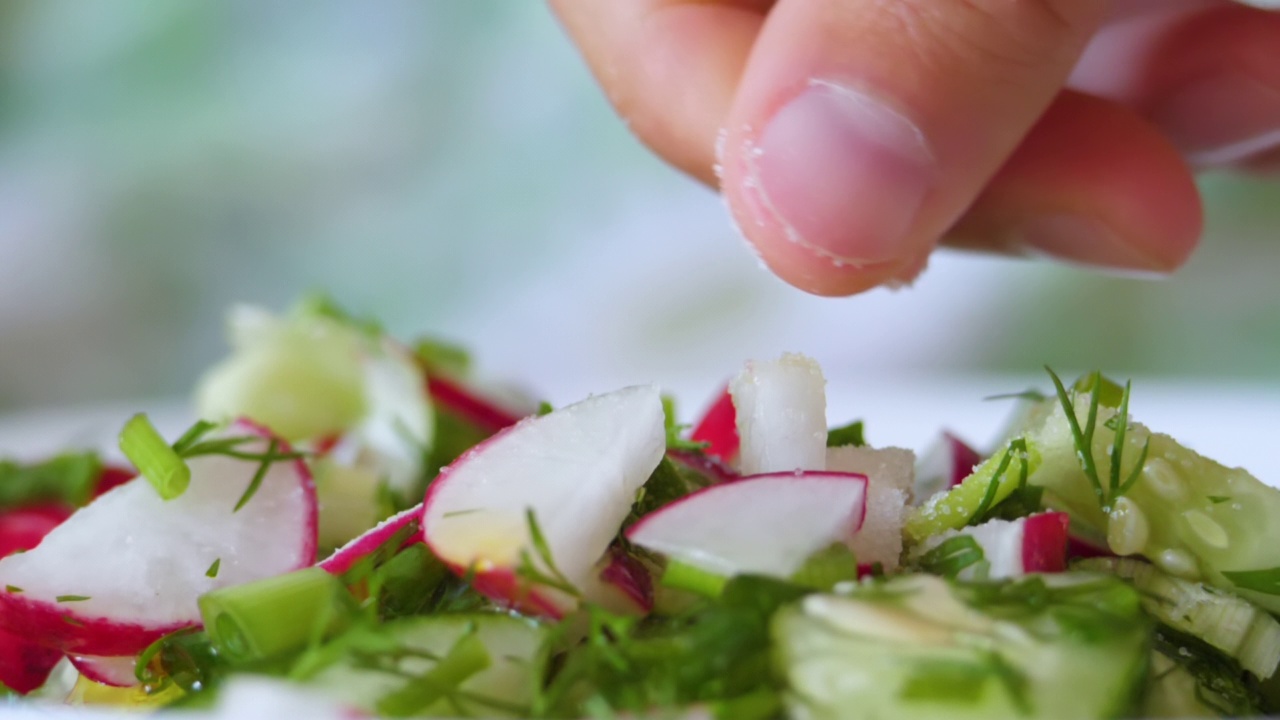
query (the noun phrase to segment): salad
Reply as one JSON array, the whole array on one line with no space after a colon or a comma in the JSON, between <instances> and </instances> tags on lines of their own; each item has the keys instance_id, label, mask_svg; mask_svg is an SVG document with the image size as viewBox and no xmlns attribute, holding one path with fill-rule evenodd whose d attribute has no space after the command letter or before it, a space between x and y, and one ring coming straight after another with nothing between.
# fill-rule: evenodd
<instances>
[{"instance_id":1,"label":"salad","mask_svg":"<svg viewBox=\"0 0 1280 720\"><path fill-rule=\"evenodd\" d=\"M406 345L324 299L310 299L281 315L244 306L229 315L231 354L210 369L194 392L198 421L179 436L164 437L144 414L121 419L120 462L78 449L34 463L0 462L0 707L85 706L163 712L202 710L236 717L245 707L307 717L1121 718L1260 715L1280 704L1280 524L1280 491L1192 451L1130 417L1130 388L1095 372L1068 383L1049 370L1044 391L1019 393L1007 434L990 448L976 448L945 431L925 454L867 443L863 423L829 424L822 369L802 354L746 363L692 426L678 425L673 401L651 385L615 389L557 408L479 382L459 348L429 339Z\"/></svg>"}]
</instances>

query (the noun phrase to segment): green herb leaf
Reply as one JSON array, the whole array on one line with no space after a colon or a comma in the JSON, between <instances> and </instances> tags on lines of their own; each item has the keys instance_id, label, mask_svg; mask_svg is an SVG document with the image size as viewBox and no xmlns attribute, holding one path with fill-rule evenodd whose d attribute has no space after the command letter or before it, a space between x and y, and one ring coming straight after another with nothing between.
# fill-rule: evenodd
<instances>
[{"instance_id":1,"label":"green herb leaf","mask_svg":"<svg viewBox=\"0 0 1280 720\"><path fill-rule=\"evenodd\" d=\"M57 603L78 602L86 601L92 599L88 596L76 595L59 595L54 598Z\"/></svg>"},{"instance_id":2,"label":"green herb leaf","mask_svg":"<svg viewBox=\"0 0 1280 720\"><path fill-rule=\"evenodd\" d=\"M6 592L11 593L20 593L24 592L22 588L12 585L6 585L5 588Z\"/></svg>"},{"instance_id":3,"label":"green herb leaf","mask_svg":"<svg viewBox=\"0 0 1280 720\"><path fill-rule=\"evenodd\" d=\"M273 438L269 442L268 448L249 484L238 500L234 507L233 512L237 512L245 506L258 491L272 463L284 458L276 454L279 447L279 441Z\"/></svg>"},{"instance_id":4,"label":"green herb leaf","mask_svg":"<svg viewBox=\"0 0 1280 720\"><path fill-rule=\"evenodd\" d=\"M544 416L554 412L554 408L550 402L546 401L540 401L536 411L536 416Z\"/></svg>"},{"instance_id":5,"label":"green herb leaf","mask_svg":"<svg viewBox=\"0 0 1280 720\"><path fill-rule=\"evenodd\" d=\"M826 443L827 447L854 446L862 446L866 445L864 434L864 421L858 420L845 425L829 429Z\"/></svg>"},{"instance_id":6,"label":"green herb leaf","mask_svg":"<svg viewBox=\"0 0 1280 720\"><path fill-rule=\"evenodd\" d=\"M1208 496L1207 499L1213 504L1220 504L1224 503L1229 502L1232 498L1228 496Z\"/></svg>"},{"instance_id":7,"label":"green herb leaf","mask_svg":"<svg viewBox=\"0 0 1280 720\"><path fill-rule=\"evenodd\" d=\"M425 367L428 374L437 374L449 377L464 377L469 374L472 364L471 355L460 345L437 338L419 338L414 345L414 351L417 358Z\"/></svg>"},{"instance_id":8,"label":"green herb leaf","mask_svg":"<svg viewBox=\"0 0 1280 720\"><path fill-rule=\"evenodd\" d=\"M40 462L28 464L9 460L0 460L0 509L25 506L47 502L68 504L76 508L85 505L92 498L102 471L102 464L97 454L89 452L70 452Z\"/></svg>"},{"instance_id":9,"label":"green herb leaf","mask_svg":"<svg viewBox=\"0 0 1280 720\"><path fill-rule=\"evenodd\" d=\"M204 420L199 420L172 444L172 448L179 456L183 456L188 450L210 432L217 428L217 424Z\"/></svg>"},{"instance_id":10,"label":"green herb leaf","mask_svg":"<svg viewBox=\"0 0 1280 720\"><path fill-rule=\"evenodd\" d=\"M966 569L984 561L985 557L984 551L974 538L968 535L959 535L948 539L921 555L917 563L921 569L932 574L953 578Z\"/></svg>"},{"instance_id":11,"label":"green herb leaf","mask_svg":"<svg viewBox=\"0 0 1280 720\"><path fill-rule=\"evenodd\" d=\"M220 558L215 558L215 559L206 571L205 576L211 578L216 578L220 568Z\"/></svg>"},{"instance_id":12,"label":"green herb leaf","mask_svg":"<svg viewBox=\"0 0 1280 720\"><path fill-rule=\"evenodd\" d=\"M1221 574L1234 585L1239 588L1272 595L1280 595L1280 566L1275 568L1247 571L1225 571Z\"/></svg>"},{"instance_id":13,"label":"green herb leaf","mask_svg":"<svg viewBox=\"0 0 1280 720\"><path fill-rule=\"evenodd\" d=\"M534 552L532 558L527 550L521 552L520 560L515 572L517 576L529 582L547 586L575 597L580 597L580 592L560 571L556 565L546 538L542 531L532 508L527 508L526 519ZM535 559L541 563L541 569Z\"/></svg>"},{"instance_id":14,"label":"green herb leaf","mask_svg":"<svg viewBox=\"0 0 1280 720\"><path fill-rule=\"evenodd\" d=\"M1048 397L1042 392L1035 389L1030 389L1019 392L998 394L987 396L982 399L985 401L992 401L1014 399L1037 403L1046 399Z\"/></svg>"}]
</instances>

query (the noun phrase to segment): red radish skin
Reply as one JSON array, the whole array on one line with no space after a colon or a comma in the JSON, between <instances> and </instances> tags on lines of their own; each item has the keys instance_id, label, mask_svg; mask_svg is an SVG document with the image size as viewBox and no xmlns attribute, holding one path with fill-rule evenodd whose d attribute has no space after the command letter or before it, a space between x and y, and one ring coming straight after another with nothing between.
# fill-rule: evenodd
<instances>
[{"instance_id":1,"label":"red radish skin","mask_svg":"<svg viewBox=\"0 0 1280 720\"><path fill-rule=\"evenodd\" d=\"M97 683L114 687L129 687L139 684L135 672L137 660L136 656L107 657L68 655L68 659L78 672L86 678Z\"/></svg>"},{"instance_id":2,"label":"red radish skin","mask_svg":"<svg viewBox=\"0 0 1280 720\"><path fill-rule=\"evenodd\" d=\"M647 515L627 530L627 538L636 545L713 573L731 575L750 572L788 577L813 553L835 542L851 543L865 517L867 478L858 474L815 471L764 474L744 477L737 481L700 490Z\"/></svg>"},{"instance_id":3,"label":"red radish skin","mask_svg":"<svg viewBox=\"0 0 1280 720\"><path fill-rule=\"evenodd\" d=\"M951 453L951 462L949 480L949 487L954 487L958 485L973 472L974 468L981 463L983 459L980 453L958 437L947 430L943 434L944 441L948 443Z\"/></svg>"},{"instance_id":4,"label":"red radish skin","mask_svg":"<svg viewBox=\"0 0 1280 720\"><path fill-rule=\"evenodd\" d=\"M422 503L390 517L335 551L318 565L331 574L341 574L347 572L358 562L377 550L393 536L405 528L412 526L413 530L398 549L423 541L420 525L422 514Z\"/></svg>"},{"instance_id":5,"label":"red radish skin","mask_svg":"<svg viewBox=\"0 0 1280 720\"><path fill-rule=\"evenodd\" d=\"M739 474L723 462L720 458L695 452L679 450L668 450L667 455L671 460L708 477L716 484L735 481L741 478Z\"/></svg>"},{"instance_id":6,"label":"red radish skin","mask_svg":"<svg viewBox=\"0 0 1280 720\"><path fill-rule=\"evenodd\" d=\"M726 385L692 430L690 440L707 443L706 454L727 463L733 462L738 452L740 441L737 429L736 413L732 398Z\"/></svg>"},{"instance_id":7,"label":"red radish skin","mask_svg":"<svg viewBox=\"0 0 1280 720\"><path fill-rule=\"evenodd\" d=\"M67 653L108 657L135 655L164 634L199 624L199 614L192 596L189 609L183 608L180 618L149 621L122 618L117 614L88 610L83 603L93 600L95 586L78 586L56 591L58 595L82 594L90 599L56 601L53 590L46 596L36 597L18 581L8 581L15 573L5 562L36 562L36 554L48 549L48 541L29 553L0 561L0 584L7 585L0 595L0 629ZM294 471L289 476L297 485L291 485L279 502L296 502L297 547L279 556L289 559L271 573L282 573L315 565L317 509L314 484L304 462L297 460L277 463ZM132 503L148 482L140 478L108 492L79 512L90 513L95 523L104 523L91 509L98 503L119 504L121 497ZM158 593L153 587L129 584L122 595L119 588L106 588L102 594L133 607L146 607ZM211 561L199 553L160 555L164 562L199 564L180 568L188 576L203 576ZM94 537L105 548L127 547L133 540L132 525L109 525L114 513L104 527L121 535ZM222 571L217 580L209 579L211 587L236 582L232 561L219 555ZM261 427L242 420L235 427L264 439L270 437ZM245 486L256 468L252 461L243 461L247 468L238 468ZM245 547L246 563L256 562L262 555L259 547ZM75 514L54 532L69 532L76 520ZM247 533L260 530L267 517L258 523L243 523ZM207 492L217 492L217 480L205 479ZM250 577L239 578L240 583L267 575L256 569ZM219 500L234 504L236 497L219 496ZM280 440L279 451L290 452L287 444ZM81 547L81 540L60 547ZM9 591L8 584L18 585L18 591ZM271 511L278 514L280 508L272 506ZM53 562L40 556L40 562ZM221 543L235 538L220 538ZM18 577L36 578L19 573ZM204 458L190 461L193 465Z\"/></svg>"},{"instance_id":8,"label":"red radish skin","mask_svg":"<svg viewBox=\"0 0 1280 720\"><path fill-rule=\"evenodd\" d=\"M121 466L107 465L101 470L95 490L95 497L100 495L133 479L137 474L134 469Z\"/></svg>"},{"instance_id":9,"label":"red radish skin","mask_svg":"<svg viewBox=\"0 0 1280 720\"><path fill-rule=\"evenodd\" d=\"M1050 512L1030 516L1024 519L1022 555L1023 572L1028 573L1042 572L1053 573L1066 571L1068 539L1069 517L1066 513Z\"/></svg>"},{"instance_id":10,"label":"red radish skin","mask_svg":"<svg viewBox=\"0 0 1280 720\"><path fill-rule=\"evenodd\" d=\"M31 506L0 512L0 559L16 552L29 550L37 546L42 539L46 535L72 514L72 509L61 505L46 504Z\"/></svg>"},{"instance_id":11,"label":"red radish skin","mask_svg":"<svg viewBox=\"0 0 1280 720\"><path fill-rule=\"evenodd\" d=\"M29 641L24 638L0 629L0 683L18 693L24 695L41 687L62 657L62 652Z\"/></svg>"},{"instance_id":12,"label":"red radish skin","mask_svg":"<svg viewBox=\"0 0 1280 720\"><path fill-rule=\"evenodd\" d=\"M651 574L644 564L633 556L616 549L610 552L608 563L600 574L601 580L619 591L633 607L638 614L646 614L651 611L654 605L654 588Z\"/></svg>"},{"instance_id":13,"label":"red radish skin","mask_svg":"<svg viewBox=\"0 0 1280 720\"><path fill-rule=\"evenodd\" d=\"M447 379L431 376L427 380L428 393L432 401L453 413L459 415L485 432L494 433L517 423L521 418L459 384Z\"/></svg>"},{"instance_id":14,"label":"red radish skin","mask_svg":"<svg viewBox=\"0 0 1280 720\"><path fill-rule=\"evenodd\" d=\"M1073 535L1069 535L1067 543L1067 555L1071 558L1081 558L1116 557L1115 553L1108 548L1100 545L1088 539Z\"/></svg>"},{"instance_id":15,"label":"red radish skin","mask_svg":"<svg viewBox=\"0 0 1280 720\"><path fill-rule=\"evenodd\" d=\"M471 584L476 591L502 605L526 614L556 620L573 610L574 604L568 603L557 597L558 593L549 592L538 588L531 588L528 582L517 576L513 570L504 567L490 570L474 572ZM453 567L455 572L464 577L468 574L465 568Z\"/></svg>"}]
</instances>

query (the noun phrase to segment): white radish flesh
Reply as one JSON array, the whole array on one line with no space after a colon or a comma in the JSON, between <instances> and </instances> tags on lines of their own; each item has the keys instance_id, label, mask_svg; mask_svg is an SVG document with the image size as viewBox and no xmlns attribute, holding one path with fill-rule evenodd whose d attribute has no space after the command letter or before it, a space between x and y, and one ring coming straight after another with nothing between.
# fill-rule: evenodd
<instances>
[{"instance_id":1,"label":"white radish flesh","mask_svg":"<svg viewBox=\"0 0 1280 720\"><path fill-rule=\"evenodd\" d=\"M730 384L739 438L739 469L743 475L800 470L818 470L825 467L827 435L825 381L821 368L814 360L799 354L784 354L780 359L772 361L751 361Z\"/></svg>"},{"instance_id":2,"label":"white radish flesh","mask_svg":"<svg viewBox=\"0 0 1280 720\"><path fill-rule=\"evenodd\" d=\"M0 626L20 636L37 638L46 645L81 654L112 656L137 653L162 633L201 622L196 598L212 590L279 574L311 565L315 561L317 513L314 485L302 461L282 460L270 464L255 494L238 512L234 509L259 469L260 462L209 454L187 460L192 474L189 489L174 500L164 501L146 479L139 478L108 491L49 533L35 549L0 560ZM236 449L250 453L264 453L268 446L265 432L242 422L225 435L258 437Z\"/></svg>"},{"instance_id":3,"label":"white radish flesh","mask_svg":"<svg viewBox=\"0 0 1280 720\"><path fill-rule=\"evenodd\" d=\"M902 530L914 474L914 454L907 449L842 446L827 449L827 470L865 475L868 481L865 522L850 544L859 565L868 566L878 563L887 571L894 571L899 567L902 550Z\"/></svg>"},{"instance_id":4,"label":"white radish flesh","mask_svg":"<svg viewBox=\"0 0 1280 720\"><path fill-rule=\"evenodd\" d=\"M647 515L630 528L626 535L630 542L702 570L727 577L748 572L788 578L814 553L834 543L851 543L862 522L867 481L862 475L820 472L782 473L752 476L699 491Z\"/></svg>"},{"instance_id":5,"label":"white radish flesh","mask_svg":"<svg viewBox=\"0 0 1280 720\"><path fill-rule=\"evenodd\" d=\"M428 490L423 513L424 536L432 551L459 573L476 572L477 587L506 601L521 602L521 584L513 574L524 558L529 558L541 572L548 572L533 541L528 516L531 512L546 540L546 546L557 569L573 585L582 590L596 581L601 560L634 502L636 493L660 462L665 450L664 416L659 393L653 386L637 386L594 397L539 417L528 418L476 446L443 471ZM549 591L557 600L549 603L532 602L541 613L568 603L562 595Z\"/></svg>"}]
</instances>

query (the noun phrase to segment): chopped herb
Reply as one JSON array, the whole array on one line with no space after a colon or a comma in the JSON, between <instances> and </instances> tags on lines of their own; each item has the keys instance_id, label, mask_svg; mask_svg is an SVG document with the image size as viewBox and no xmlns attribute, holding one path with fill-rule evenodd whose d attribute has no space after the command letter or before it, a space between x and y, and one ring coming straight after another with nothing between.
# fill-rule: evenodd
<instances>
[{"instance_id":1,"label":"chopped herb","mask_svg":"<svg viewBox=\"0 0 1280 720\"><path fill-rule=\"evenodd\" d=\"M1046 367L1071 430L1077 457L1101 507L1106 511L1135 484L1140 477L1150 444L1148 439L1129 475L1121 480L1122 455L1129 422L1128 415L1130 384L1126 383L1123 389L1094 371L1087 380L1076 381L1073 392L1089 391L1089 404L1085 426L1081 427L1073 401L1060 379L1050 368ZM1112 422L1108 421L1115 434L1110 454L1110 482L1104 487L1094 458L1093 445L1099 406L1113 407L1113 401L1119 405ZM1101 402L1105 394L1107 403Z\"/></svg>"},{"instance_id":2,"label":"chopped herb","mask_svg":"<svg viewBox=\"0 0 1280 720\"><path fill-rule=\"evenodd\" d=\"M484 511L479 508L473 508L471 509L466 509L447 512L442 515L442 518L450 518L468 515Z\"/></svg>"},{"instance_id":3,"label":"chopped herb","mask_svg":"<svg viewBox=\"0 0 1280 720\"><path fill-rule=\"evenodd\" d=\"M210 432L218 427L217 424L204 420L199 420L172 444L172 449L181 456L206 435Z\"/></svg>"},{"instance_id":4,"label":"chopped herb","mask_svg":"<svg viewBox=\"0 0 1280 720\"><path fill-rule=\"evenodd\" d=\"M11 460L0 460L0 509L25 506L47 502L64 503L76 507L83 506L91 499L96 488L102 471L102 464L97 454L89 452L70 452L36 463L21 463Z\"/></svg>"},{"instance_id":5,"label":"chopped herb","mask_svg":"<svg viewBox=\"0 0 1280 720\"><path fill-rule=\"evenodd\" d=\"M472 364L471 356L462 346L437 338L419 338L414 345L414 351L417 358L426 368L429 374L439 374L447 376L460 377L468 374Z\"/></svg>"},{"instance_id":6,"label":"chopped herb","mask_svg":"<svg viewBox=\"0 0 1280 720\"><path fill-rule=\"evenodd\" d=\"M88 596L76 595L59 595L55 597L55 601L59 603L74 602L80 602L92 599Z\"/></svg>"},{"instance_id":7,"label":"chopped herb","mask_svg":"<svg viewBox=\"0 0 1280 720\"><path fill-rule=\"evenodd\" d=\"M550 402L546 401L540 401L535 414L540 417L554 412L554 408Z\"/></svg>"},{"instance_id":8,"label":"chopped herb","mask_svg":"<svg viewBox=\"0 0 1280 720\"><path fill-rule=\"evenodd\" d=\"M81 628L85 627L85 624L75 618L68 615L62 615L60 619L67 624L77 627Z\"/></svg>"},{"instance_id":9,"label":"chopped herb","mask_svg":"<svg viewBox=\"0 0 1280 720\"><path fill-rule=\"evenodd\" d=\"M22 588L12 585L6 585L5 588L6 592L11 593L20 593L24 592Z\"/></svg>"},{"instance_id":10,"label":"chopped herb","mask_svg":"<svg viewBox=\"0 0 1280 720\"><path fill-rule=\"evenodd\" d=\"M205 576L211 578L216 578L220 568L220 558L215 558L215 559L206 571Z\"/></svg>"},{"instance_id":11,"label":"chopped herb","mask_svg":"<svg viewBox=\"0 0 1280 720\"><path fill-rule=\"evenodd\" d=\"M1030 402L1041 402L1048 397L1042 392L1035 389L1029 389L1019 392L997 394L984 397L983 401L993 401L1013 399L1029 401Z\"/></svg>"},{"instance_id":12,"label":"chopped herb","mask_svg":"<svg viewBox=\"0 0 1280 720\"><path fill-rule=\"evenodd\" d=\"M701 452L709 447L709 443L696 441L683 437L683 434L690 426L678 423L674 399L664 394L661 399L664 416L664 427L666 435L666 445L669 450Z\"/></svg>"},{"instance_id":13,"label":"chopped herb","mask_svg":"<svg viewBox=\"0 0 1280 720\"><path fill-rule=\"evenodd\" d=\"M854 446L862 446L866 445L864 434L864 421L858 420L829 430L826 443L827 447Z\"/></svg>"},{"instance_id":14,"label":"chopped herb","mask_svg":"<svg viewBox=\"0 0 1280 720\"><path fill-rule=\"evenodd\" d=\"M529 582L543 585L558 590L574 597L580 597L580 592L560 571L556 565L546 538L541 529L533 510L530 508L526 510L526 519L535 556L530 556L528 549L522 550L519 563L515 574ZM535 557L542 567L538 567Z\"/></svg>"},{"instance_id":15,"label":"chopped herb","mask_svg":"<svg viewBox=\"0 0 1280 720\"><path fill-rule=\"evenodd\" d=\"M971 535L959 535L947 539L921 556L918 562L920 568L932 574L953 578L963 571L985 561L985 554L982 548Z\"/></svg>"},{"instance_id":16,"label":"chopped herb","mask_svg":"<svg viewBox=\"0 0 1280 720\"><path fill-rule=\"evenodd\" d=\"M1280 566L1275 568L1247 571L1225 571L1221 574L1234 585L1239 588L1272 595L1280 595Z\"/></svg>"},{"instance_id":17,"label":"chopped herb","mask_svg":"<svg viewBox=\"0 0 1280 720\"><path fill-rule=\"evenodd\" d=\"M269 443L267 453L262 459L249 484L235 505L232 513L237 512L245 506L258 491L272 463L279 459L285 458L277 453L279 441L273 438Z\"/></svg>"},{"instance_id":18,"label":"chopped herb","mask_svg":"<svg viewBox=\"0 0 1280 720\"><path fill-rule=\"evenodd\" d=\"M1228 496L1208 496L1208 500L1215 505L1224 503L1229 502L1232 498Z\"/></svg>"}]
</instances>

